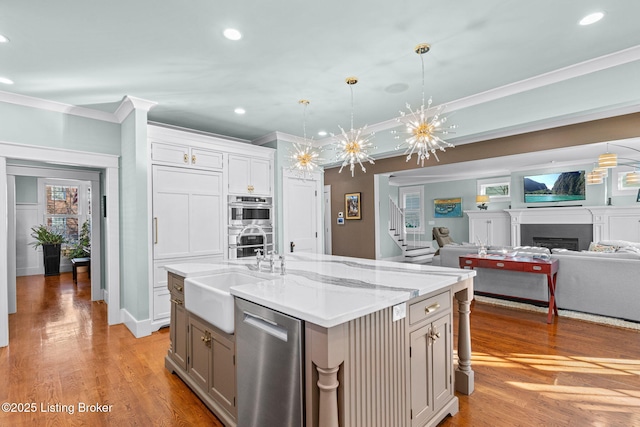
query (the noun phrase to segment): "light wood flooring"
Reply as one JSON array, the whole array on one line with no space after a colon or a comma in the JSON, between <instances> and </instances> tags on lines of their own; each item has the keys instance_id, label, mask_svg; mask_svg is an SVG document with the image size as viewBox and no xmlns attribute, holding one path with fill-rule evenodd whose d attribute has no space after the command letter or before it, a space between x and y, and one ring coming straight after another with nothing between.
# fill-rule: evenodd
<instances>
[{"instance_id":1,"label":"light wood flooring","mask_svg":"<svg viewBox=\"0 0 640 427\"><path fill-rule=\"evenodd\" d=\"M168 328L136 340L124 325L106 326L106 304L90 301L90 286L85 272L80 272L78 286L73 284L70 272L53 277L31 276L18 278L18 313L10 315L10 346L0 349L0 403L12 403L33 408L35 412L0 412L0 426L81 426L222 426L219 422L179 378L164 369L164 357L169 344ZM473 303L471 319L475 392L470 396L460 396L460 413L444 420L439 426L640 426L640 333L633 331L563 318L550 325L545 324L546 315L477 303ZM107 413L77 413L81 405L111 405Z\"/></svg>"}]
</instances>

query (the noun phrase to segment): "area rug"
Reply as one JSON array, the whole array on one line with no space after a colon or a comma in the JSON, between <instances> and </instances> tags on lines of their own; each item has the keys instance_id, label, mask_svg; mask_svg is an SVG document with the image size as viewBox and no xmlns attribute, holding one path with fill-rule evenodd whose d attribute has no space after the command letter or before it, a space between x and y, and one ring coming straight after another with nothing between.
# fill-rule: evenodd
<instances>
[{"instance_id":1,"label":"area rug","mask_svg":"<svg viewBox=\"0 0 640 427\"><path fill-rule=\"evenodd\" d=\"M563 317L577 319L590 322L640 331L640 323L614 318L561 309L559 311L559 317ZM525 303L506 300L477 295L473 298L479 302L492 305L501 306L518 309L543 313L548 313L548 308Z\"/></svg>"}]
</instances>

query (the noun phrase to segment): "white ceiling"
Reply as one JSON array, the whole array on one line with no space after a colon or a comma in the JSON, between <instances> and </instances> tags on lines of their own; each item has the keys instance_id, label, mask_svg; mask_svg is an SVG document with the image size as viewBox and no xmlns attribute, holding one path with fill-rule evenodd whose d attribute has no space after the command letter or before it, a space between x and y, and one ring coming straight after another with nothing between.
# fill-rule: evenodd
<instances>
[{"instance_id":1,"label":"white ceiling","mask_svg":"<svg viewBox=\"0 0 640 427\"><path fill-rule=\"evenodd\" d=\"M435 104L447 103L451 122L460 127L451 140L457 144L474 142L486 138L640 110L640 32L638 28L640 2L615 0L534 1L474 0L321 1L317 2L246 0L219 2L208 0L114 0L98 2L76 0L0 2L0 32L11 40L0 44L0 76L14 80L13 86L0 85L0 90L113 112L126 94L159 103L149 114L149 120L255 141L275 131L302 136L303 108L297 100L310 99L306 121L307 135L327 143L315 134L318 130L339 133L338 125L348 128L351 109L350 90L343 80L348 76L357 76L360 82L353 87L355 124L376 130L377 155L389 156L396 143L389 133L406 102L417 108L421 97L421 61L412 50L417 43L429 42L433 49L424 56L427 96L433 96ZM577 26L578 19L597 9L606 12L603 20L589 27ZM245 36L237 43L222 38L222 31L228 27L238 28ZM232 111L240 105L248 111L241 117Z\"/></svg>"}]
</instances>

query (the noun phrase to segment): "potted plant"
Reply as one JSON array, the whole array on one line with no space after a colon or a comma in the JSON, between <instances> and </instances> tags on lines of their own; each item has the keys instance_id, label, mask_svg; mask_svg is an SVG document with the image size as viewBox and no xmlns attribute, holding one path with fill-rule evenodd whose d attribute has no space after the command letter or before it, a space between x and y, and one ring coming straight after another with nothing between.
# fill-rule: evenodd
<instances>
[{"instance_id":1,"label":"potted plant","mask_svg":"<svg viewBox=\"0 0 640 427\"><path fill-rule=\"evenodd\" d=\"M31 236L36 240L31 243L36 249L41 245L43 249L43 253L45 272L45 276L58 275L60 271L60 261L61 245L66 242L64 235L56 230L55 230L42 224L31 228L32 231Z\"/></svg>"},{"instance_id":2,"label":"potted plant","mask_svg":"<svg viewBox=\"0 0 640 427\"><path fill-rule=\"evenodd\" d=\"M82 226L80 232L77 243L71 247L65 255L69 259L91 257L90 227L89 221L85 221Z\"/></svg>"}]
</instances>

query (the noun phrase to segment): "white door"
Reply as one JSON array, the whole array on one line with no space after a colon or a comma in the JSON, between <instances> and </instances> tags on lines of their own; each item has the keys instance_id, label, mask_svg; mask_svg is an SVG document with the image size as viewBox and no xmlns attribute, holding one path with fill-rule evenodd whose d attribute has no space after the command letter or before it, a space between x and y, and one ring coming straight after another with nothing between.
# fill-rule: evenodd
<instances>
[{"instance_id":1,"label":"white door","mask_svg":"<svg viewBox=\"0 0 640 427\"><path fill-rule=\"evenodd\" d=\"M285 174L283 178L283 224L284 236L283 249L285 253L291 253L291 244L294 243L293 252L307 252L320 253L322 248L322 234L319 221L321 209L320 184L319 177L312 177L312 179L302 179Z\"/></svg>"}]
</instances>

